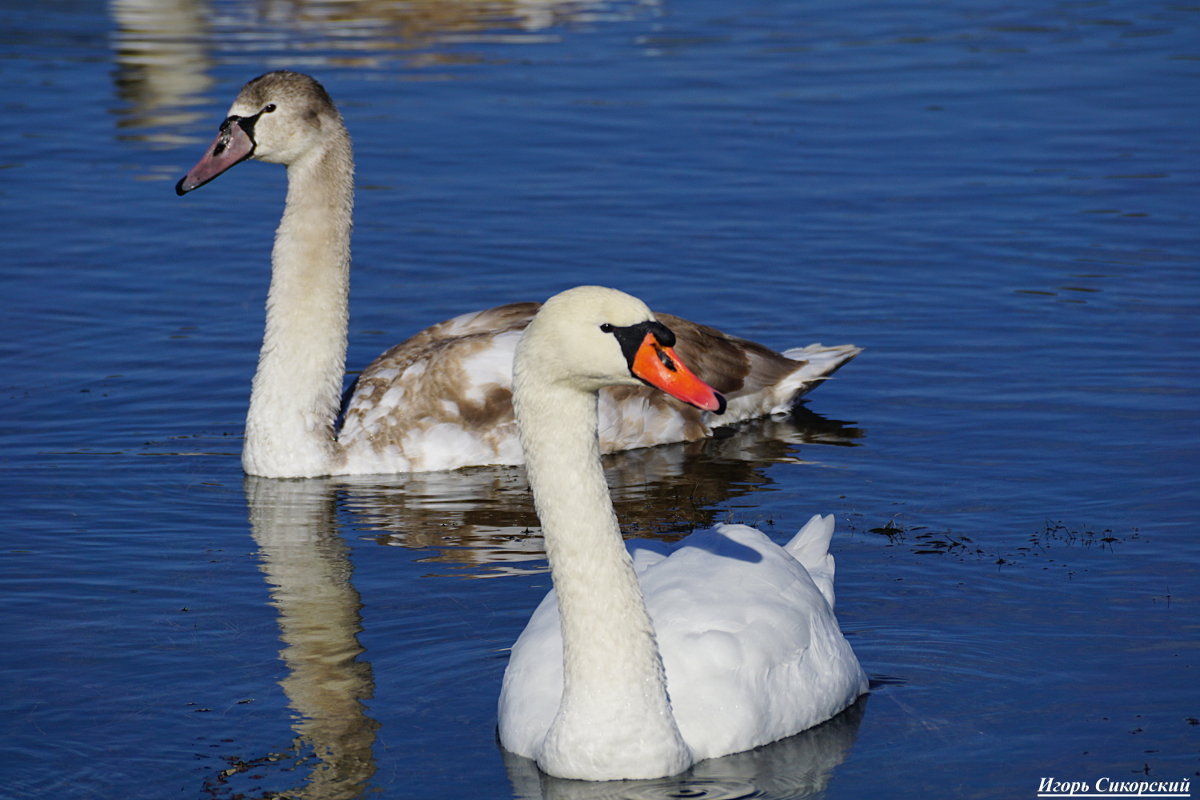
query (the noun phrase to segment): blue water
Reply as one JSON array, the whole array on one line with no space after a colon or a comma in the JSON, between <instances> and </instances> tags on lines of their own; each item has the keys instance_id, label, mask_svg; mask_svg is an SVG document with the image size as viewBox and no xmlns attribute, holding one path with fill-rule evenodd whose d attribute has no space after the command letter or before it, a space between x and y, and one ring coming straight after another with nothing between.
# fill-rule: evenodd
<instances>
[{"instance_id":1,"label":"blue water","mask_svg":"<svg viewBox=\"0 0 1200 800\"><path fill-rule=\"evenodd\" d=\"M811 396L797 420L745 426L722 440L625 454L608 462L619 514L632 535L673 537L722 519L749 522L783 540L815 511L837 514L838 617L874 684L867 702L830 726L755 753L699 766L688 786L605 787L610 794L854 798L1035 797L1040 779L1180 779L1200 775L1200 541L1195 534L1200 430L1200 12L1169 2L954 3L641 2L147 2L5 4L0 10L0 219L3 556L0 667L0 796L16 798L480 798L585 796L504 759L494 740L495 704L507 648L550 583L520 469L313 482L245 481L237 457L285 174L272 165L246 164L181 200L171 189L209 140L241 83L270 68L314 73L338 102L355 139L358 173L350 369L425 325L458 313L590 282L618 286L668 310L774 345L855 342L866 352Z\"/></svg>"}]
</instances>

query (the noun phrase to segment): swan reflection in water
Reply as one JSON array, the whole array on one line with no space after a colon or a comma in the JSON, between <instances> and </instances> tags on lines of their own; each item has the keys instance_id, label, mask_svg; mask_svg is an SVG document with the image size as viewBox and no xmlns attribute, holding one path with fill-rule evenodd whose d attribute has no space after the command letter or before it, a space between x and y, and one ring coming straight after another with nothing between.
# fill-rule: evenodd
<instances>
[{"instance_id":1,"label":"swan reflection in water","mask_svg":"<svg viewBox=\"0 0 1200 800\"><path fill-rule=\"evenodd\" d=\"M261 770L267 764L277 762L290 772L299 762L316 761L302 786L287 796L328 800L357 797L377 770L372 750L379 724L367 715L364 703L373 696L374 680L370 663L361 657L364 650L357 637L362 630L361 599L353 584L349 548L340 535L336 518L336 487L324 479L284 481L246 477L244 484L252 533L259 550L260 566L271 588L271 604L277 609L280 634L285 646L279 653L288 671L279 683L296 715L292 726L296 736L292 754L272 754L248 764L241 762L229 771Z\"/></svg>"},{"instance_id":2,"label":"swan reflection in water","mask_svg":"<svg viewBox=\"0 0 1200 800\"><path fill-rule=\"evenodd\" d=\"M350 550L339 529L338 504L351 515L351 525L379 544L431 550L429 560L444 564L456 574L489 577L515 571L543 571L545 557L524 475L520 468L481 468L469 470L396 477L283 480L246 477L244 486L251 529L278 618L286 676L279 682L295 715L293 749L233 764L208 788L225 791L243 773L260 773L274 765L290 777L304 764L312 769L287 796L315 800L349 800L366 791L377 770L374 747L379 724L366 711L375 689L372 667L360 642L362 599L354 586ZM792 419L759 421L726 432L719 438L616 454L605 463L618 511L630 532L664 530L670 540L718 520L732 502L772 484L767 469L773 463L800 461L799 446L807 442L851 447L863 432L846 424L827 420L801 407ZM866 702L865 698L828 723L755 750L699 763L681 776L651 781L589 783L548 778L526 759L502 753L516 798L586 799L616 797L803 797L820 792L851 749ZM402 705L408 698L376 698L377 702Z\"/></svg>"},{"instance_id":3,"label":"swan reflection in water","mask_svg":"<svg viewBox=\"0 0 1200 800\"><path fill-rule=\"evenodd\" d=\"M800 453L800 444L855 446L865 433L851 423L826 418L800 405L790 417L762 419L718 431L713 438L611 454L604 459L613 500L625 534L674 541L694 531L727 520L731 508L744 507L753 522L753 501L737 501L774 484L768 469L778 463L807 463ZM522 468L478 468L457 471L396 476L346 476L338 478L356 527L379 544L429 550L425 562L445 564L456 576L489 577L510 573L545 572L545 552Z\"/></svg>"},{"instance_id":4,"label":"swan reflection in water","mask_svg":"<svg viewBox=\"0 0 1200 800\"><path fill-rule=\"evenodd\" d=\"M752 750L699 762L680 775L653 780L588 782L555 778L542 773L533 761L504 751L505 766L517 800L667 800L672 797L693 800L799 800L823 796L837 767L848 757L856 738L870 695L863 695L850 707L825 723L792 736Z\"/></svg>"},{"instance_id":5,"label":"swan reflection in water","mask_svg":"<svg viewBox=\"0 0 1200 800\"><path fill-rule=\"evenodd\" d=\"M393 76L411 73L418 79L440 69L485 62L484 50L470 51L470 45L488 43L529 46L560 41L570 30L657 14L658 0L348 0L314 3L301 0L233 5L207 0L109 0L108 13L111 18L117 124L122 137L170 146L193 142L195 124L208 116L217 66L230 60L294 67L296 52L311 69L353 67Z\"/></svg>"}]
</instances>

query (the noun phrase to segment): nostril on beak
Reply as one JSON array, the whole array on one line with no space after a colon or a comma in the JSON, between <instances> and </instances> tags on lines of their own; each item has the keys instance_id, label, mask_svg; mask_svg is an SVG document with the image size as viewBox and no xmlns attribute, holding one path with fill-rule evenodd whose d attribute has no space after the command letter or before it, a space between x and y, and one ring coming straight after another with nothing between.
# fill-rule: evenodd
<instances>
[{"instance_id":1,"label":"nostril on beak","mask_svg":"<svg viewBox=\"0 0 1200 800\"><path fill-rule=\"evenodd\" d=\"M667 369L673 372L677 371L677 367L665 350L661 349L657 349L657 354L660 361Z\"/></svg>"}]
</instances>

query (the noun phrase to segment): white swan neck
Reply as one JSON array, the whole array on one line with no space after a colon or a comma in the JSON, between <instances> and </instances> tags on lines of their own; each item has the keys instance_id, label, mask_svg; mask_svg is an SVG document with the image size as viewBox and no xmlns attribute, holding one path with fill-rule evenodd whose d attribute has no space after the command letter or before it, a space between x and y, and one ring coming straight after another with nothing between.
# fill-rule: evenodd
<instances>
[{"instance_id":1,"label":"white swan neck","mask_svg":"<svg viewBox=\"0 0 1200 800\"><path fill-rule=\"evenodd\" d=\"M654 632L628 551L624 546L600 460L597 436L597 399L596 394L540 384L528 392L518 383L514 399L522 419L522 436L528 474L542 526L560 612L564 658L564 688L560 708L537 757L543 769L555 775L585 779L655 777L677 773L691 764L691 753L679 733L670 706L663 667Z\"/></svg>"},{"instance_id":2,"label":"white swan neck","mask_svg":"<svg viewBox=\"0 0 1200 800\"><path fill-rule=\"evenodd\" d=\"M275 238L264 337L247 416L243 465L248 474L272 477L311 477L334 472L341 454L334 436L334 423L339 409L347 341L350 238L353 198L353 162L349 139L343 128L328 135L322 146L288 166L288 190L285 210Z\"/></svg>"}]
</instances>

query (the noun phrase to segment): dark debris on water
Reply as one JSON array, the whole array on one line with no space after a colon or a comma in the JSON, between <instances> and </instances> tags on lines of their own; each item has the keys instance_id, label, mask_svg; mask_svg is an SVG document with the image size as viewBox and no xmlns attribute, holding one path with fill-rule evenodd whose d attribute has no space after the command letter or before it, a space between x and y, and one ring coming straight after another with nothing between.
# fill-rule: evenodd
<instances>
[{"instance_id":1,"label":"dark debris on water","mask_svg":"<svg viewBox=\"0 0 1200 800\"><path fill-rule=\"evenodd\" d=\"M1060 521L1047 521L1042 529L1029 535L1027 545L1018 546L1009 551L991 550L979 545L972 537L947 531L934 531L925 526L903 526L890 518L884 524L866 529L867 533L886 537L888 546L905 546L915 555L955 556L961 560L969 558L990 561L998 566L1017 566L1037 559L1046 564L1060 564L1072 576L1075 571L1062 561L1061 553L1068 548L1094 549L1100 551L1115 552L1115 547L1129 540L1138 540L1142 537L1136 529L1125 537L1116 535L1111 529L1073 528Z\"/></svg>"}]
</instances>

